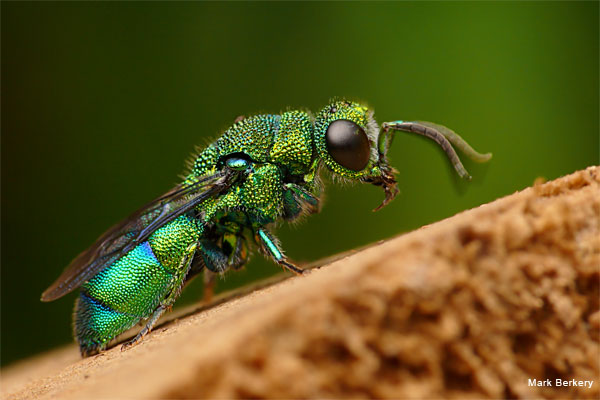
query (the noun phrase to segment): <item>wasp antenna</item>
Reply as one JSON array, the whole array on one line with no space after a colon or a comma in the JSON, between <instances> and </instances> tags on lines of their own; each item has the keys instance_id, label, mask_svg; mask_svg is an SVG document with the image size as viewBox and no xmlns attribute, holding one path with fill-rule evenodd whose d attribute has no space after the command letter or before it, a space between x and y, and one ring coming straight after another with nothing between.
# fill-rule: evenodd
<instances>
[{"instance_id":1,"label":"wasp antenna","mask_svg":"<svg viewBox=\"0 0 600 400\"><path fill-rule=\"evenodd\" d=\"M440 133L462 152L466 155L471 159L475 161L480 163L489 161L492 157L492 153L487 153L483 154L478 152L471 147L462 137L452 130L442 125L436 124L431 122L423 121L415 121L419 124L432 129L436 130Z\"/></svg>"},{"instance_id":2,"label":"wasp antenna","mask_svg":"<svg viewBox=\"0 0 600 400\"><path fill-rule=\"evenodd\" d=\"M394 122L388 122L383 124L382 127L386 131L390 129L414 133L427 137L435 141L444 151L458 174L464 179L471 180L471 176L467 172L447 137L437 129L433 127L425 125L419 122L412 122L396 121ZM460 138L458 135L454 134L456 137ZM465 144L464 140L460 139ZM459 145L458 147L462 149ZM475 151L471 148L473 152Z\"/></svg>"}]
</instances>

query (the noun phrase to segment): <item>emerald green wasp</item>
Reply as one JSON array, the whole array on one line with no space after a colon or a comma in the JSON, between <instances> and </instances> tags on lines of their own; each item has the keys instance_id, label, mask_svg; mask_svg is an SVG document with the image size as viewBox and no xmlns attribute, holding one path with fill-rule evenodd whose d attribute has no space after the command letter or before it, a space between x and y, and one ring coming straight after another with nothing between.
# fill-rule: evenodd
<instances>
[{"instance_id":1,"label":"emerald green wasp","mask_svg":"<svg viewBox=\"0 0 600 400\"><path fill-rule=\"evenodd\" d=\"M452 145L476 161L487 161L492 154L479 154L450 129L432 123L395 121L377 124L369 108L353 101L333 100L314 117L307 112L297 110L240 118L218 138L195 156L182 183L144 206L106 232L88 249L77 256L58 279L42 294L42 301L52 301L80 287L74 314L74 334L84 357L104 350L113 339L140 321L145 321L145 326L125 347L138 343L152 328L163 313L173 305L185 283L203 270L218 274L232 268L237 270L247 262L250 248L255 247L274 262L297 274L304 272L286 257L270 226L279 221L293 221L305 215L319 212L322 187L319 176L323 168L344 179L383 187L385 197L378 209L389 203L398 192L393 170L386 157L395 131L411 132L431 138L442 148L461 177L470 179Z\"/></svg>"}]
</instances>

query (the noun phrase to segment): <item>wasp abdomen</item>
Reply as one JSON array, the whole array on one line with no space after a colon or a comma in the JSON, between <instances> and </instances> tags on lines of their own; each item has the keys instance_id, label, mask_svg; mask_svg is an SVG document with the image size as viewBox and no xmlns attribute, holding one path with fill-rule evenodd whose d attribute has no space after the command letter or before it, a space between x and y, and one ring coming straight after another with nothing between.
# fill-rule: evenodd
<instances>
[{"instance_id":1,"label":"wasp abdomen","mask_svg":"<svg viewBox=\"0 0 600 400\"><path fill-rule=\"evenodd\" d=\"M186 216L182 216L158 230L147 241L142 243L84 284L75 308L75 335L79 340L83 354L91 354L103 349L112 338L128 329L154 312L165 297L172 290L178 274L182 273L173 262L181 259L185 250L185 242L193 242L197 240L199 233L195 223Z\"/></svg>"}]
</instances>

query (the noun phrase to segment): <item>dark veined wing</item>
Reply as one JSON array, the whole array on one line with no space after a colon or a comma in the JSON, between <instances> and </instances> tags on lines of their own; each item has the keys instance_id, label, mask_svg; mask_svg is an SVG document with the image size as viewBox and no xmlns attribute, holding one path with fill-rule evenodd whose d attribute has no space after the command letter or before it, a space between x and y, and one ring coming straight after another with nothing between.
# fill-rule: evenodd
<instances>
[{"instance_id":1,"label":"dark veined wing","mask_svg":"<svg viewBox=\"0 0 600 400\"><path fill-rule=\"evenodd\" d=\"M156 230L192 209L206 199L219 195L231 187L236 175L235 171L227 170L200 179L196 182L186 185L179 185L160 197L147 204L107 231L89 248L77 256L59 277L41 296L41 301L51 301L61 297L75 289L144 241Z\"/></svg>"}]
</instances>

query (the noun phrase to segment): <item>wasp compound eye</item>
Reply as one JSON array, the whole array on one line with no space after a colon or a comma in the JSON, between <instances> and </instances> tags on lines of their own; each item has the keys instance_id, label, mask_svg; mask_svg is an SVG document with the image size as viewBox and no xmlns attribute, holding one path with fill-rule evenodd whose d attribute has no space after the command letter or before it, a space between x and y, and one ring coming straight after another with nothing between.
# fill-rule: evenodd
<instances>
[{"instance_id":1,"label":"wasp compound eye","mask_svg":"<svg viewBox=\"0 0 600 400\"><path fill-rule=\"evenodd\" d=\"M326 143L328 152L335 162L348 169L354 171L361 171L366 167L370 158L370 147L368 139L363 129L353 122L348 120L336 120L329 125L326 134Z\"/></svg>"}]
</instances>

